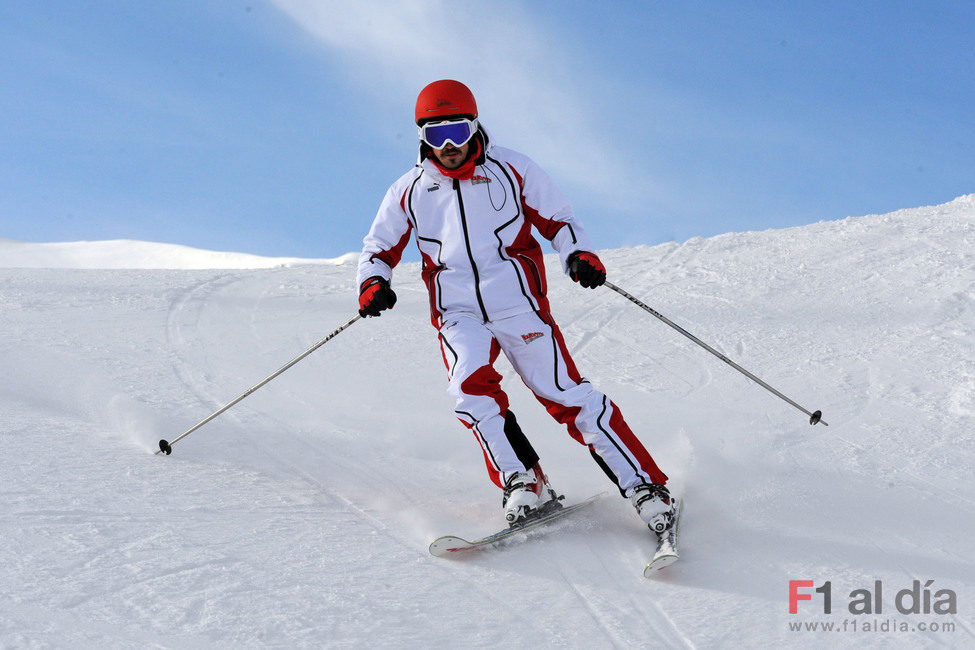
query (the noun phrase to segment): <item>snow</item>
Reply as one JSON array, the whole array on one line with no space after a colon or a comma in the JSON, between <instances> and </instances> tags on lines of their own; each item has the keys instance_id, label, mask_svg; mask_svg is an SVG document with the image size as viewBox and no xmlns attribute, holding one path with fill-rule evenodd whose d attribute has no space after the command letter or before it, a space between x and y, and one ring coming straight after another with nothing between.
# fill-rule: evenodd
<instances>
[{"instance_id":1,"label":"snow","mask_svg":"<svg viewBox=\"0 0 975 650\"><path fill-rule=\"evenodd\" d=\"M401 264L394 279L400 302L381 318L359 321L294 368L176 445L172 456L153 455L159 437L172 439L304 350L355 314L354 264L269 260L131 242L44 245L0 241L0 647L427 647L498 647L863 647L974 646L975 467L975 194L941 205L776 230L601 252L612 280L830 423L810 427L807 418L610 290L585 291L560 274L556 258L547 258L554 311L581 371L616 401L685 500L681 561L651 582L641 576L652 543L629 504L614 495L526 542L459 561L432 558L426 547L438 535L480 536L501 527L499 492L487 481L477 443L454 418L417 264ZM516 414L538 449L554 485L574 501L611 487L588 454L548 417L502 359L499 363ZM957 593L957 615L898 614L893 595L916 579ZM789 579L832 583L833 613L825 615L819 594L789 615ZM884 615L849 615L848 593L884 582ZM953 625L954 630L863 632L863 622L897 623ZM858 632L790 632L790 622L858 622Z\"/></svg>"},{"instance_id":2,"label":"snow","mask_svg":"<svg viewBox=\"0 0 975 650\"><path fill-rule=\"evenodd\" d=\"M316 260L300 258L271 258L239 253L207 251L180 245L126 240L86 242L30 243L0 239L0 268L116 269L251 269L308 264L342 264L357 260L358 255L348 254L339 258Z\"/></svg>"}]
</instances>

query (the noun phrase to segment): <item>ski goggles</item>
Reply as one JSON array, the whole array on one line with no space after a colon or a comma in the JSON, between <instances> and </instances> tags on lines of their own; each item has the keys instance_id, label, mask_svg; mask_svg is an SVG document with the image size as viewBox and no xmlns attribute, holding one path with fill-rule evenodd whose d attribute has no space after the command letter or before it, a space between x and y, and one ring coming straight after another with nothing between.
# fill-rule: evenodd
<instances>
[{"instance_id":1,"label":"ski goggles","mask_svg":"<svg viewBox=\"0 0 975 650\"><path fill-rule=\"evenodd\" d=\"M442 149L448 142L459 148L471 140L478 128L477 119L470 119L462 118L438 122L427 123L418 128L420 139L435 149Z\"/></svg>"}]
</instances>

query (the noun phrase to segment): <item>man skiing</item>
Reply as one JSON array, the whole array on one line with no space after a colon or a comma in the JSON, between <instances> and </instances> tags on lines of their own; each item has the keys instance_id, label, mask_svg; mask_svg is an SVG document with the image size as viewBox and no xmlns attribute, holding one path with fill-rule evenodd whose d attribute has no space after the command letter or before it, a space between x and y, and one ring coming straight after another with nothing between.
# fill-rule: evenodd
<instances>
[{"instance_id":1,"label":"man skiing","mask_svg":"<svg viewBox=\"0 0 975 650\"><path fill-rule=\"evenodd\" d=\"M634 505L642 519L658 534L671 527L675 514L664 474L631 430L617 406L579 374L550 311L542 250L532 233L533 226L558 252L563 270L586 289L604 284L606 271L570 205L543 170L525 155L493 144L480 121L474 96L463 83L444 79L427 85L419 94L414 111L420 139L418 164L389 188L364 243L358 266L359 314L378 317L397 302L390 278L412 233L422 256L422 278L429 292L431 320L437 330L458 419L473 432L482 449L489 477L503 492L503 515L512 524L558 506L558 497L541 468L539 458L514 416L493 364L501 351L551 416L566 426L573 439L588 447L597 464Z\"/></svg>"}]
</instances>

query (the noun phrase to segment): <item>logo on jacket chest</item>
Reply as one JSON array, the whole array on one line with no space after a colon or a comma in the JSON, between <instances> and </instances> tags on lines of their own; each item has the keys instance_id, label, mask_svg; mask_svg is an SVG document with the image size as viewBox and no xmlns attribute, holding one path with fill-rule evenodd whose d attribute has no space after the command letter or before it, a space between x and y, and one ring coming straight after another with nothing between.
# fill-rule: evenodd
<instances>
[{"instance_id":1,"label":"logo on jacket chest","mask_svg":"<svg viewBox=\"0 0 975 650\"><path fill-rule=\"evenodd\" d=\"M488 177L481 175L474 175L471 179L471 183L475 185L477 184L490 183L491 179Z\"/></svg>"}]
</instances>

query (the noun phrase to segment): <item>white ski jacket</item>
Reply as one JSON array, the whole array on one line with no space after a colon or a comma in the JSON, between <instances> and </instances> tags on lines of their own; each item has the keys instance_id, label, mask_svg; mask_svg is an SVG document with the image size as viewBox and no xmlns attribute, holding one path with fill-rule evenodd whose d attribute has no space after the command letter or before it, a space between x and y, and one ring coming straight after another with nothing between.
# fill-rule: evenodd
<instances>
[{"instance_id":1,"label":"white ski jacket","mask_svg":"<svg viewBox=\"0 0 975 650\"><path fill-rule=\"evenodd\" d=\"M541 248L531 231L533 226L552 243L567 271L567 258L573 251L593 251L592 245L565 197L541 168L525 155L491 144L483 127L480 132L484 146L471 180L457 180L447 177L427 158L396 181L387 192L369 232L364 239L357 274L357 285L376 275L389 281L413 232L422 258L421 276L429 292L432 322L438 329L451 314L472 315L487 322L530 311L548 313L547 288Z\"/></svg>"}]
</instances>

